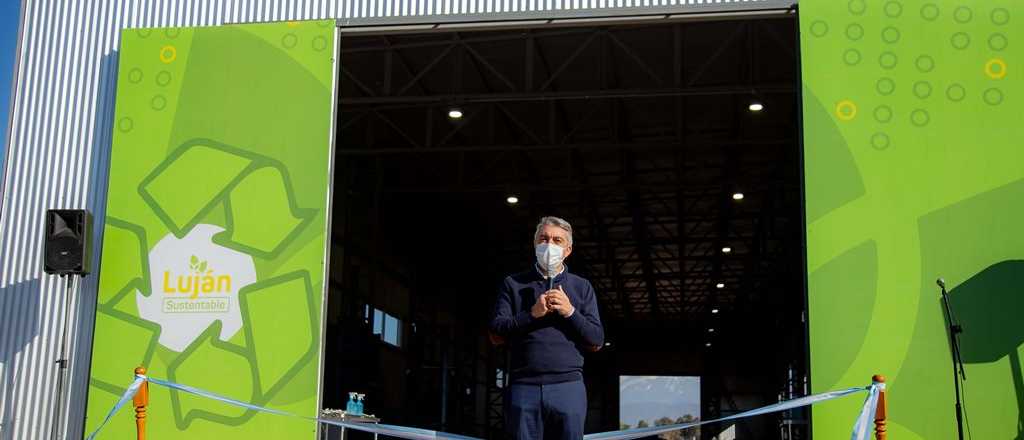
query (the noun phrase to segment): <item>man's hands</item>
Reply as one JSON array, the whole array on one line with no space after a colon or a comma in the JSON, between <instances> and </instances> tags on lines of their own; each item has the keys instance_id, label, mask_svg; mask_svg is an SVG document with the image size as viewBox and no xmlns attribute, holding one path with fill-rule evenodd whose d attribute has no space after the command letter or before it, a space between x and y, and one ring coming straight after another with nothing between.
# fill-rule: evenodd
<instances>
[{"instance_id":1,"label":"man's hands","mask_svg":"<svg viewBox=\"0 0 1024 440\"><path fill-rule=\"evenodd\" d=\"M546 293L539 296L536 302L531 309L531 316L536 319L538 319L548 314L551 310L548 304L547 298L547 293Z\"/></svg>"},{"instance_id":2,"label":"man's hands","mask_svg":"<svg viewBox=\"0 0 1024 440\"><path fill-rule=\"evenodd\" d=\"M551 312L555 312L563 317L567 317L571 316L575 309L568 297L562 288L559 285L556 289L550 290L540 295L531 310L531 315L535 318L540 318Z\"/></svg>"},{"instance_id":3,"label":"man's hands","mask_svg":"<svg viewBox=\"0 0 1024 440\"><path fill-rule=\"evenodd\" d=\"M532 311L537 318L544 315L537 316L538 307L546 308L546 313L555 312L564 317L569 317L574 313L575 309L568 297L562 288L559 285L557 288L546 292L540 296Z\"/></svg>"}]
</instances>

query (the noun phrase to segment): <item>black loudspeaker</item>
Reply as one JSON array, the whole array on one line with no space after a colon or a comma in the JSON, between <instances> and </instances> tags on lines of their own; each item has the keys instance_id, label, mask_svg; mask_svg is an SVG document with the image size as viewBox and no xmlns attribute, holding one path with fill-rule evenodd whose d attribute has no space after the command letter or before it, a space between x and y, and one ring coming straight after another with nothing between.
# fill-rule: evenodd
<instances>
[{"instance_id":1,"label":"black loudspeaker","mask_svg":"<svg viewBox=\"0 0 1024 440\"><path fill-rule=\"evenodd\" d=\"M65 275L86 275L90 272L92 223L91 214L85 210L48 210L46 214L43 261L43 271L48 274Z\"/></svg>"}]
</instances>

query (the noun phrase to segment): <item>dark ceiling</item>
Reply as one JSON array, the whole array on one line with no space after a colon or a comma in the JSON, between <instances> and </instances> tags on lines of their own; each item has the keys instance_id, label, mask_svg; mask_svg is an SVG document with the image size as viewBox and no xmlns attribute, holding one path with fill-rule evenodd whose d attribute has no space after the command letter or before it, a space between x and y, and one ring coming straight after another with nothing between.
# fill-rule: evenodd
<instances>
[{"instance_id":1,"label":"dark ceiling","mask_svg":"<svg viewBox=\"0 0 1024 440\"><path fill-rule=\"evenodd\" d=\"M602 312L610 319L683 316L711 318L713 308L725 313L788 305L798 309L803 296L796 20L789 17L765 20L710 21L477 32L440 32L382 36L342 35L338 133L338 175L348 196L348 210L367 210L367 224L394 231L404 240L447 222L465 222L488 248L488 267L507 272L531 258L529 235L539 216L550 213L569 219L576 228L573 267L588 276L601 296ZM450 108L459 107L466 116L455 122L446 116ZM766 109L756 114L747 109L753 99L764 103ZM503 200L513 193L521 202L512 207Z\"/></svg>"}]
</instances>

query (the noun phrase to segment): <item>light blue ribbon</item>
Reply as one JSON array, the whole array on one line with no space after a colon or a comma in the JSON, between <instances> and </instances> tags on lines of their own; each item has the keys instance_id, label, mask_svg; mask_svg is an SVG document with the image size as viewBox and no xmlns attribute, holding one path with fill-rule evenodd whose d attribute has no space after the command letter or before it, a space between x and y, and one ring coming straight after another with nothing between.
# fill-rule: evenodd
<instances>
[{"instance_id":1,"label":"light blue ribbon","mask_svg":"<svg viewBox=\"0 0 1024 440\"><path fill-rule=\"evenodd\" d=\"M373 433L408 439L429 440L483 440L472 437L438 431L384 424L356 423L350 423L327 419L317 418L315 420L321 423Z\"/></svg>"},{"instance_id":2,"label":"light blue ribbon","mask_svg":"<svg viewBox=\"0 0 1024 440\"><path fill-rule=\"evenodd\" d=\"M118 410L134 397L140 388L143 382L147 380L145 376L137 375L135 379L97 428L90 434L86 438L86 440L93 440L99 432Z\"/></svg>"},{"instance_id":3,"label":"light blue ribbon","mask_svg":"<svg viewBox=\"0 0 1024 440\"><path fill-rule=\"evenodd\" d=\"M263 407L255 405L189 386L179 384L150 377L145 377L149 382L169 388L233 405L257 411L280 415L284 416L299 417L299 416L286 412Z\"/></svg>"},{"instance_id":4,"label":"light blue ribbon","mask_svg":"<svg viewBox=\"0 0 1024 440\"><path fill-rule=\"evenodd\" d=\"M880 392L885 390L885 383L873 382L869 389L869 395L865 400L854 426L851 438L851 440L869 440L872 433L871 425L872 425L877 408Z\"/></svg>"},{"instance_id":5,"label":"light blue ribbon","mask_svg":"<svg viewBox=\"0 0 1024 440\"><path fill-rule=\"evenodd\" d=\"M355 423L297 415L289 412L272 409L255 405L189 386L141 375L136 375L136 379L128 388L103 422L86 439L93 440L107 422L122 406L133 398L143 382L147 381L151 383L228 404L256 411L313 421L335 426L402 438L420 440L483 440L471 437L431 430L383 424Z\"/></svg>"},{"instance_id":6,"label":"light blue ribbon","mask_svg":"<svg viewBox=\"0 0 1024 440\"><path fill-rule=\"evenodd\" d=\"M656 435L673 431L681 430L708 424L732 420L788 410L839 398L852 394L872 389L874 385L867 387L860 387L828 392L799 398L774 404L716 419L694 422L624 430L604 432L585 435L583 440L625 440ZM869 437L854 437L853 440L867 440Z\"/></svg>"},{"instance_id":7,"label":"light blue ribbon","mask_svg":"<svg viewBox=\"0 0 1024 440\"><path fill-rule=\"evenodd\" d=\"M762 407L717 419L688 423L596 433L584 436L584 440L625 440L656 435L712 423L732 420L788 410L839 398L859 392L869 391L854 427L851 440L869 440L871 433L870 429L877 406L879 393L886 385L874 382L871 386L852 388L803 397ZM355 423L296 415L288 412L262 407L192 387L136 374L136 379L128 388L100 425L86 439L93 440L100 430L115 413L137 393L142 383L146 381L173 389L240 407L262 412L314 421L320 423L367 432L414 440L483 440L477 438L437 431L385 424Z\"/></svg>"}]
</instances>

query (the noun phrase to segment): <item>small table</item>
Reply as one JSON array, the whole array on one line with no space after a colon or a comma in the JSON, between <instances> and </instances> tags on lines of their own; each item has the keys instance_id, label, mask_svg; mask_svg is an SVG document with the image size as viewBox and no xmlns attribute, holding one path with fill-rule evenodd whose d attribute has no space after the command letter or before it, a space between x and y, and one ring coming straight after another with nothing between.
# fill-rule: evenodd
<instances>
[{"instance_id":1,"label":"small table","mask_svg":"<svg viewBox=\"0 0 1024 440\"><path fill-rule=\"evenodd\" d=\"M321 411L320 417L323 419L348 423L369 423L376 424L381 421L372 415L357 415L349 414L342 410L325 409ZM339 428L339 433L338 440L345 440L347 428L324 423L321 423L322 426L320 440L332 440L331 436L332 428ZM373 432L374 439L378 440L378 434Z\"/></svg>"}]
</instances>

